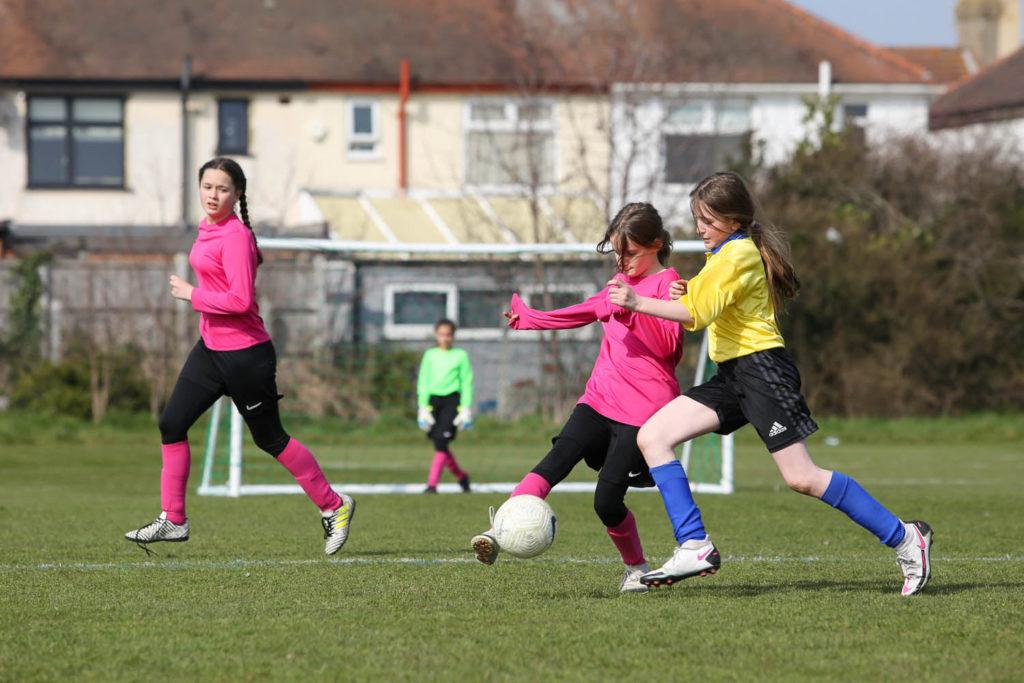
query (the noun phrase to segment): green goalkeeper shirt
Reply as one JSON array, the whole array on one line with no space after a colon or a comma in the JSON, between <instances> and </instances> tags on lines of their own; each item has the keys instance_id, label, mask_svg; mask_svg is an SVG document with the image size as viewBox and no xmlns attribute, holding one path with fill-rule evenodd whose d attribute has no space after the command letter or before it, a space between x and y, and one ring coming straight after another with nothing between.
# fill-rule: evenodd
<instances>
[{"instance_id":1,"label":"green goalkeeper shirt","mask_svg":"<svg viewBox=\"0 0 1024 683\"><path fill-rule=\"evenodd\" d=\"M420 407L428 406L430 395L445 396L459 391L460 397L460 407L472 407L473 391L473 371L467 354L463 349L455 348L444 350L435 346L424 353L420 366L417 385L418 403Z\"/></svg>"}]
</instances>

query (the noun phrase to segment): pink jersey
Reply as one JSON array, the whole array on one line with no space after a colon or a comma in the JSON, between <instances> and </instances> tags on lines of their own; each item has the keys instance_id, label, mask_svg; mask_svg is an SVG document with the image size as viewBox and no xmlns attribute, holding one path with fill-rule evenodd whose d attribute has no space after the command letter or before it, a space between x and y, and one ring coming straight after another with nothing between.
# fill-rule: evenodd
<instances>
[{"instance_id":1,"label":"pink jersey","mask_svg":"<svg viewBox=\"0 0 1024 683\"><path fill-rule=\"evenodd\" d=\"M203 341L209 349L219 351L237 350L250 347L270 339L259 313L255 292L255 280L257 265L257 253L253 233L232 213L220 222L211 224L205 219L200 223L198 235L190 253L189 261L198 278L198 286L193 289L191 301L193 308L200 313L200 331Z\"/></svg>"},{"instance_id":2,"label":"pink jersey","mask_svg":"<svg viewBox=\"0 0 1024 683\"><path fill-rule=\"evenodd\" d=\"M516 293L511 299L512 312L519 316L512 326L516 329L524 330L577 328L600 320L604 334L598 357L584 393L577 402L586 404L605 417L625 424L640 426L656 411L679 395L680 391L674 370L683 352L683 330L678 323L636 313L611 304L607 287L582 303L562 309L546 312L528 308ZM631 285L640 296L669 299L669 285L680 276L670 268L646 277L628 277L620 273L615 277Z\"/></svg>"}]
</instances>

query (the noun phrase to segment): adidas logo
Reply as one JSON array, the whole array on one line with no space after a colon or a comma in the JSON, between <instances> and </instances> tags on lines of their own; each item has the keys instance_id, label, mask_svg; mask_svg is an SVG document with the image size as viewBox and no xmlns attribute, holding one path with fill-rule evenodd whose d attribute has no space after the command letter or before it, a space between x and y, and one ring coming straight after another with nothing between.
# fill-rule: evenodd
<instances>
[{"instance_id":1,"label":"adidas logo","mask_svg":"<svg viewBox=\"0 0 1024 683\"><path fill-rule=\"evenodd\" d=\"M773 424L769 433L769 438L774 437L786 431L788 428L775 421Z\"/></svg>"}]
</instances>

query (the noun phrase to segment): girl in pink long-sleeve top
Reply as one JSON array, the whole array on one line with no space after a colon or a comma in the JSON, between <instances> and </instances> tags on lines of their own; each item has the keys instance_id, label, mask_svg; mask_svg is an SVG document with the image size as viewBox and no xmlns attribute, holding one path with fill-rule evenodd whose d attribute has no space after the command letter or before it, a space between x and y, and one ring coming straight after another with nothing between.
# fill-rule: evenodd
<instances>
[{"instance_id":1,"label":"girl in pink long-sleeve top","mask_svg":"<svg viewBox=\"0 0 1024 683\"><path fill-rule=\"evenodd\" d=\"M567 329L600 322L604 332L599 354L583 395L546 456L517 486L511 496L529 494L544 498L582 460L599 472L594 501L595 509L627 567L619 588L623 592L646 592L638 578L648 569L633 514L625 507L624 498L629 486L653 486L653 481L635 439L640 426L663 405L677 397L680 389L674 372L683 350L682 328L676 323L637 314L610 303L608 286L580 304L548 312L528 308L516 294L512 297L511 310L505 313L509 326L516 330ZM670 286L680 275L666 265L673 244L655 207L645 203L631 203L620 209L597 248L603 253L613 249L617 256L618 273L615 277L653 298L667 299ZM492 529L473 537L472 544L478 560L492 565L500 551Z\"/></svg>"},{"instance_id":2,"label":"girl in pink long-sleeve top","mask_svg":"<svg viewBox=\"0 0 1024 683\"><path fill-rule=\"evenodd\" d=\"M159 423L162 445L161 496L162 513L153 521L124 535L140 545L161 541L176 542L188 541L190 525L185 512L185 498L191 458L187 436L188 429L220 396L229 395L246 422L257 446L275 457L289 471L320 510L327 554L335 554L346 542L356 504L350 496L335 493L309 449L286 433L280 420L276 382L276 354L256 304L255 283L256 269L262 261L248 218L245 175L239 165L229 158L216 158L203 165L199 172L200 197L206 213L188 259L199 280L196 287L176 276L170 276L171 296L189 302L200 315L200 337L186 360ZM236 202L240 209L240 217L233 212Z\"/></svg>"}]
</instances>

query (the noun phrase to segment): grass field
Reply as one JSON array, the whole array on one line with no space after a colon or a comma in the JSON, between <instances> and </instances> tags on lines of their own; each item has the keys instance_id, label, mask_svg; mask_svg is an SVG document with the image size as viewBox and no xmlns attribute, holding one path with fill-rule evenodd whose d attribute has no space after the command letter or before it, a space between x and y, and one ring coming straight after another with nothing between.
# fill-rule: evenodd
<instances>
[{"instance_id":1,"label":"grass field","mask_svg":"<svg viewBox=\"0 0 1024 683\"><path fill-rule=\"evenodd\" d=\"M707 524L724 556L721 573L646 595L618 595L621 566L585 494L555 493L549 498L559 517L559 537L548 554L531 561L501 559L489 569L472 561L467 539L486 526L486 508L503 500L499 495L362 496L349 543L335 559L325 559L316 511L302 496L225 499L190 496L191 542L157 547L159 557L149 558L120 536L158 512L157 429L136 418L101 427L0 414L0 680L229 680L284 679L343 680L886 680L1021 680L1024 661L1024 529L1020 483L1024 478L1024 425L1018 417L982 417L940 422L829 422L811 444L819 464L847 471L898 514L925 519L936 529L933 579L925 593L907 600L897 594L902 581L892 552L825 504L786 491L766 454L747 432L738 439L735 495L698 497ZM352 432L326 423L291 420L288 428L314 449L333 481L421 481L431 455L426 441L403 425ZM544 453L552 428L537 422L509 426L484 425L456 441L456 453L478 481L519 477ZM652 561L664 560L673 544L658 495L638 492L628 496ZM201 428L194 438L193 483L198 483ZM839 447L821 445L827 434L841 436Z\"/></svg>"}]
</instances>

